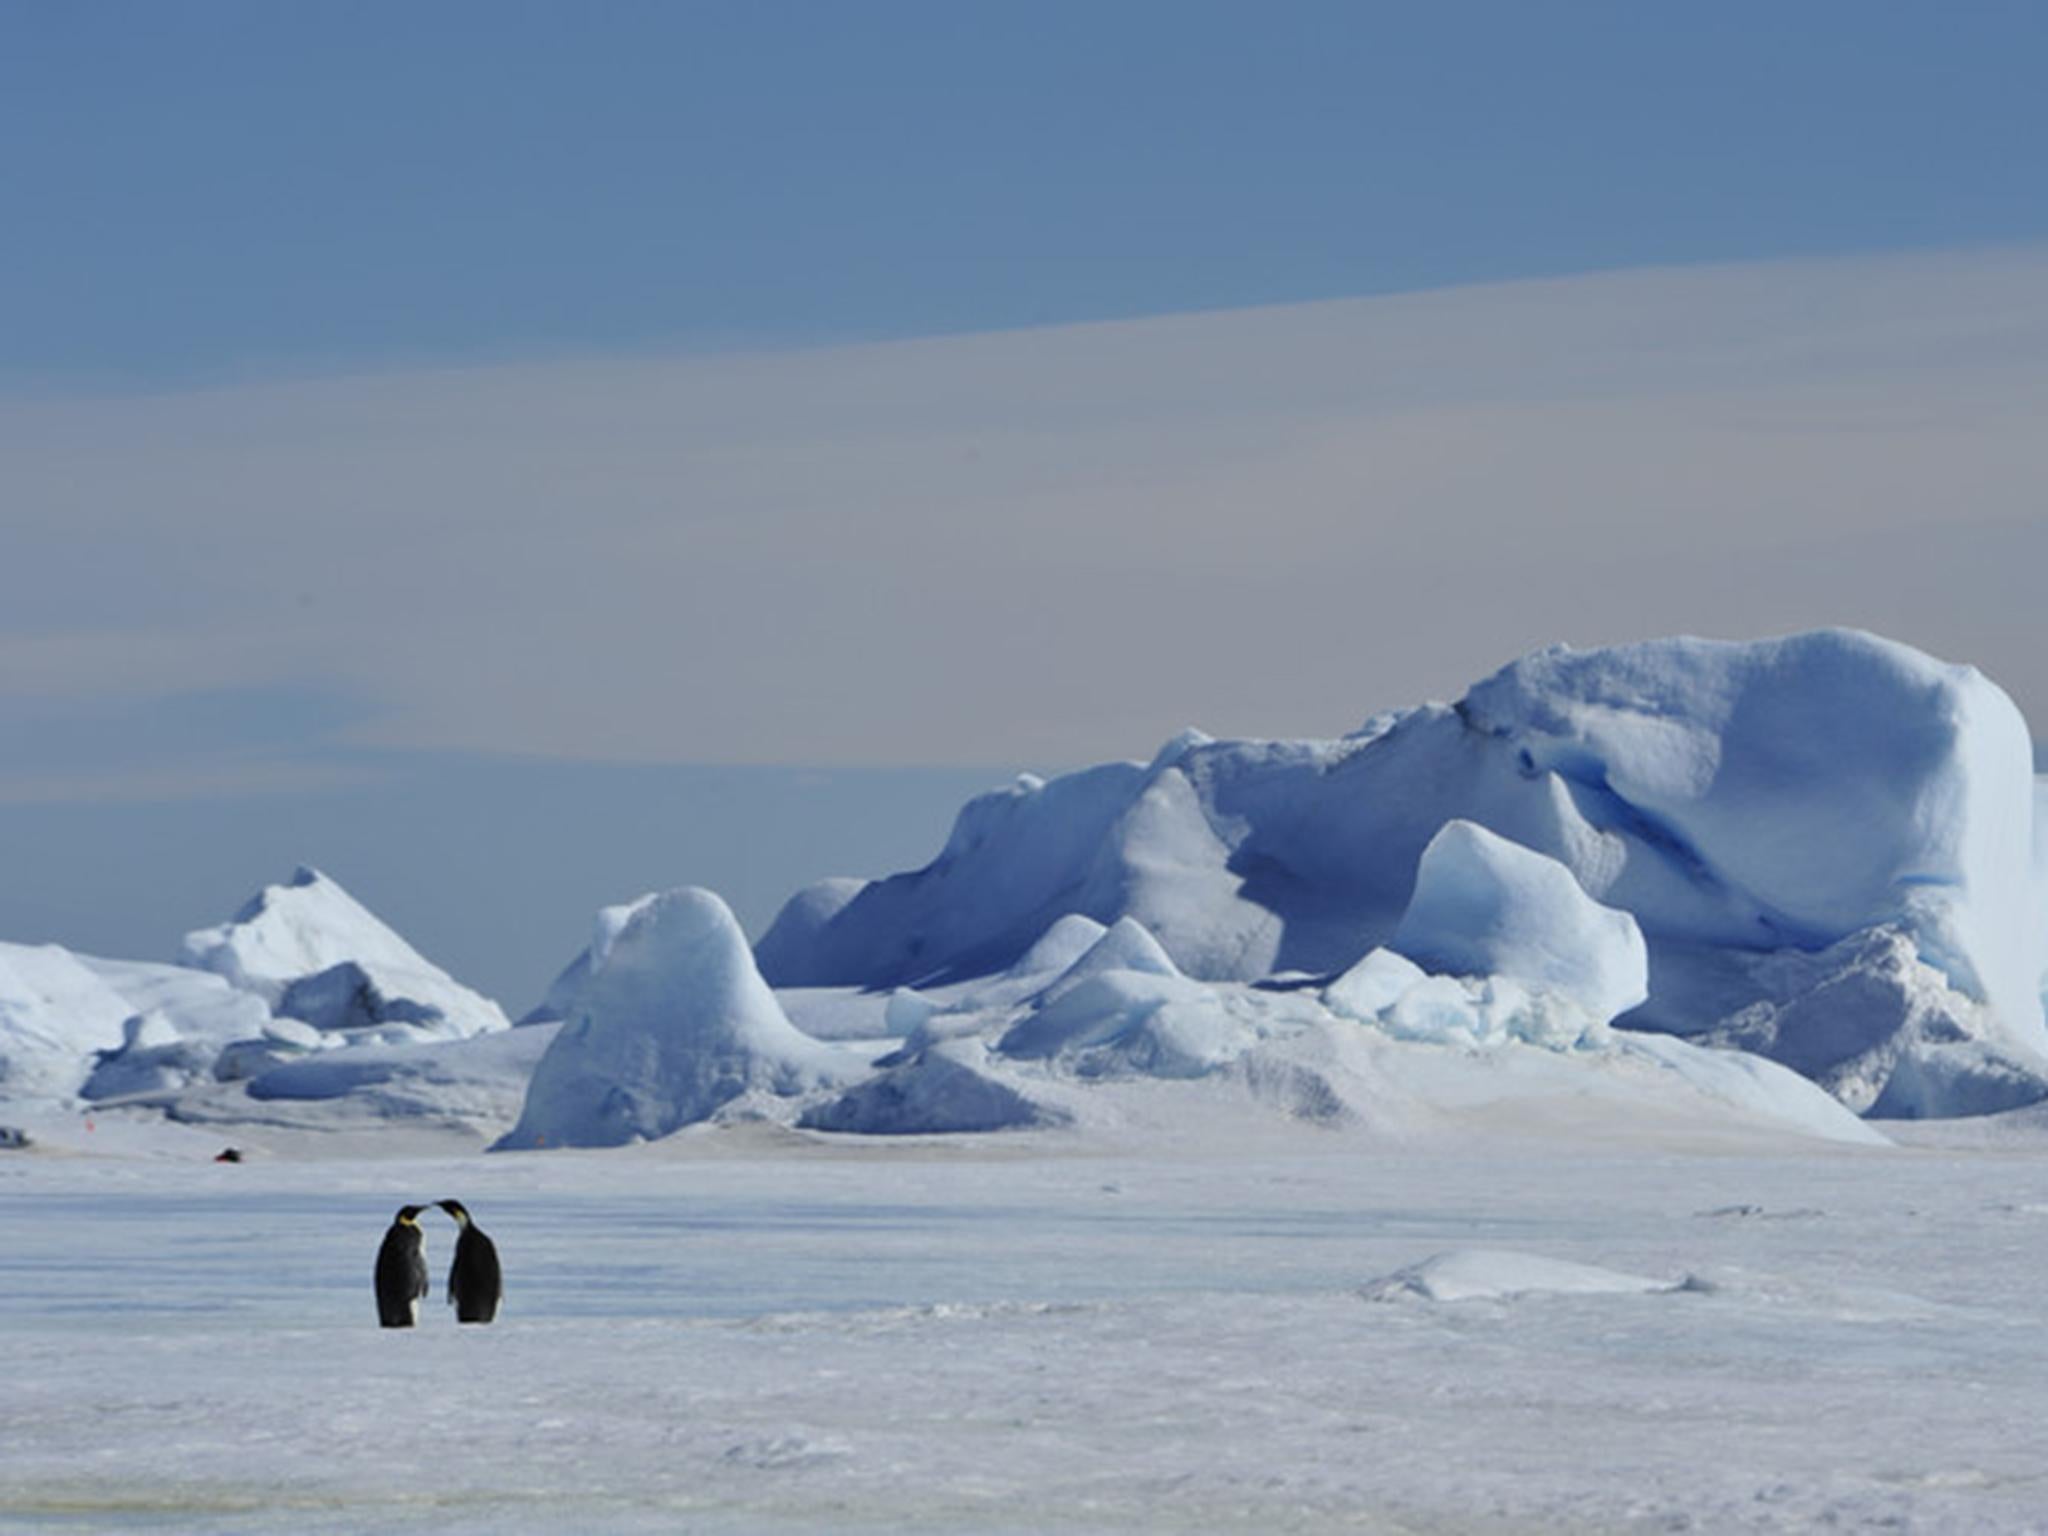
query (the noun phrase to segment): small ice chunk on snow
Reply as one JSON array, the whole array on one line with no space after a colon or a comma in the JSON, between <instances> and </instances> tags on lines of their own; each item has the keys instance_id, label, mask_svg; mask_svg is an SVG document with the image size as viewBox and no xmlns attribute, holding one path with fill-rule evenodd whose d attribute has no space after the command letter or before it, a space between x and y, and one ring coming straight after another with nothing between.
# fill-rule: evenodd
<instances>
[{"instance_id":1,"label":"small ice chunk on snow","mask_svg":"<svg viewBox=\"0 0 2048 1536\"><path fill-rule=\"evenodd\" d=\"M899 987L890 994L884 1012L884 1026L889 1034L900 1038L908 1036L925 1024L937 1010L937 1004L922 994L908 987Z\"/></svg>"},{"instance_id":2,"label":"small ice chunk on snow","mask_svg":"<svg viewBox=\"0 0 2048 1536\"><path fill-rule=\"evenodd\" d=\"M1424 980L1427 973L1406 956L1381 946L1370 951L1324 990L1325 1004L1338 1015L1369 1023L1395 1004L1405 992Z\"/></svg>"},{"instance_id":3,"label":"small ice chunk on snow","mask_svg":"<svg viewBox=\"0 0 2048 1536\"><path fill-rule=\"evenodd\" d=\"M989 1071L984 1047L970 1040L925 1049L828 1101L806 1111L797 1124L808 1129L871 1135L899 1135L985 1132L1062 1123L1069 1119L1064 1111L1035 1102L1017 1085L1003 1081Z\"/></svg>"},{"instance_id":4,"label":"small ice chunk on snow","mask_svg":"<svg viewBox=\"0 0 2048 1536\"><path fill-rule=\"evenodd\" d=\"M1136 918L1122 917L1038 995L1040 1005L1052 1004L1094 977L1117 971L1176 978L1182 974L1156 938Z\"/></svg>"},{"instance_id":5,"label":"small ice chunk on snow","mask_svg":"<svg viewBox=\"0 0 2048 1536\"><path fill-rule=\"evenodd\" d=\"M1366 1284L1361 1294L1375 1301L1420 1300L1446 1302L1480 1299L1503 1299L1535 1294L1638 1294L1671 1292L1687 1288L1687 1281L1672 1282L1600 1267L1510 1250L1462 1249L1442 1253Z\"/></svg>"}]
</instances>

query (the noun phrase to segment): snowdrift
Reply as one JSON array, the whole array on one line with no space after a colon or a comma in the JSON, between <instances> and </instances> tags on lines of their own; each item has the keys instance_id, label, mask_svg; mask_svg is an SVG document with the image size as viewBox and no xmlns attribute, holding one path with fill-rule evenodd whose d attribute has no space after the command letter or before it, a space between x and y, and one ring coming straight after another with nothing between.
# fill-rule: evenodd
<instances>
[{"instance_id":1,"label":"snowdrift","mask_svg":"<svg viewBox=\"0 0 2048 1536\"><path fill-rule=\"evenodd\" d=\"M1366 1284L1361 1293L1367 1299L1381 1302L1499 1300L1545 1295L1596 1295L1668 1293L1687 1289L1687 1281L1666 1281L1571 1261L1506 1250L1465 1249L1446 1252Z\"/></svg>"},{"instance_id":2,"label":"snowdrift","mask_svg":"<svg viewBox=\"0 0 2048 1536\"><path fill-rule=\"evenodd\" d=\"M1336 978L1376 949L1404 950L1440 973L1506 975L1601 1015L1638 985L1630 939L1578 955L1591 970L1560 985L1541 974L1546 911L1567 930L1587 918L1567 889L1634 924L1646 966L1624 1025L1756 1048L1813 1075L1858 1110L1933 1116L1987 1112L2048 1093L2041 985L2048 949L2048 888L2037 865L2030 734L2013 703L1982 675L1860 631L1828 630L1750 644L1674 638L1587 652L1558 647L1511 664L1457 702L1385 714L1340 741L1262 742L1178 736L1148 764L1112 763L1044 781L1030 777L968 803L932 864L850 890L843 881L797 896L757 947L764 976L779 985L939 988L1005 972L1061 918L1140 923L1187 979L1248 984L1288 972ZM1511 907L1516 956L1488 929L1488 901ZM1454 826L1436 879L1424 854Z\"/></svg>"}]
</instances>

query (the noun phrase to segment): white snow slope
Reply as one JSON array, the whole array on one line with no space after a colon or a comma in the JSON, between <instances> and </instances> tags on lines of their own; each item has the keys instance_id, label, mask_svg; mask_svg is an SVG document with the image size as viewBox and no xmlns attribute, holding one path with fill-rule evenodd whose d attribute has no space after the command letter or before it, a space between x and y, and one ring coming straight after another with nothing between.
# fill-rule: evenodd
<instances>
[{"instance_id":1,"label":"white snow slope","mask_svg":"<svg viewBox=\"0 0 2048 1536\"><path fill-rule=\"evenodd\" d=\"M86 1079L95 1052L120 1048L125 1021L135 1012L127 1000L71 953L55 945L31 946L0 944L0 1100L66 1098L76 1095Z\"/></svg>"},{"instance_id":2,"label":"white snow slope","mask_svg":"<svg viewBox=\"0 0 2048 1536\"><path fill-rule=\"evenodd\" d=\"M2039 994L2048 945L2029 733L2010 699L1981 675L1867 633L1833 630L1744 644L1673 638L1588 652L1554 648L1508 666L1459 701L1382 716L1341 741L1219 742L1188 732L1147 764L1113 763L1044 781L1028 777L965 806L940 857L920 871L798 896L756 949L763 973L776 985L932 986L1002 972L1062 916L1141 922L1189 978L1247 982L1282 973L1335 974L1396 937L1427 845L1456 820L1558 862L1592 901L1632 916L1648 947L1648 998L1625 1022L1683 1034L1733 1031L1831 1087L1857 1110L1930 1115L1993 1111L2048 1093L2048 1041Z\"/></svg>"}]
</instances>

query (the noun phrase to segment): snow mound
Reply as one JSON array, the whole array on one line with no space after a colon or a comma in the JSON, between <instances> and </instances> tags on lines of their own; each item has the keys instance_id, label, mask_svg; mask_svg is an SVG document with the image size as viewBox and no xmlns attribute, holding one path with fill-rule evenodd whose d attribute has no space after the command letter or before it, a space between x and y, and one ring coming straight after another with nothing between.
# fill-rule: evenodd
<instances>
[{"instance_id":1,"label":"snow mound","mask_svg":"<svg viewBox=\"0 0 2048 1536\"><path fill-rule=\"evenodd\" d=\"M232 1041L221 1051L214 1064L214 1075L222 1082L232 1082L252 1078L275 1066L300 1059L312 1053L345 1048L349 1043L344 1037L324 1033L298 1020L274 1017L267 1021L256 1036Z\"/></svg>"},{"instance_id":2,"label":"snow mound","mask_svg":"<svg viewBox=\"0 0 2048 1536\"><path fill-rule=\"evenodd\" d=\"M1003 1080L992 1072L985 1050L973 1041L929 1047L839 1096L806 1110L797 1122L801 1128L872 1135L899 1135L988 1132L1063 1124L1070 1118L1062 1109L1034 1100L1021 1085Z\"/></svg>"},{"instance_id":3,"label":"snow mound","mask_svg":"<svg viewBox=\"0 0 2048 1536\"><path fill-rule=\"evenodd\" d=\"M1380 1027L1395 1038L1479 1047L1513 1041L1559 1051L1607 1048L1614 1040L1602 1017L1588 1011L1577 996L1538 985L1529 985L1508 975L1431 975L1399 953L1377 948L1332 983L1322 993L1324 1005L1335 1015Z\"/></svg>"},{"instance_id":4,"label":"snow mound","mask_svg":"<svg viewBox=\"0 0 2048 1536\"><path fill-rule=\"evenodd\" d=\"M77 957L58 945L29 946L0 943L0 1099L46 1098L67 1100L79 1094L97 1052L119 1050L124 1044L124 1026L135 1011L131 1004Z\"/></svg>"},{"instance_id":5,"label":"snow mound","mask_svg":"<svg viewBox=\"0 0 2048 1536\"><path fill-rule=\"evenodd\" d=\"M177 966L104 959L57 948L0 945L0 1097L41 1096L99 1098L157 1091L211 1076L215 1057L230 1040L259 1032L269 1015L261 1002L208 973Z\"/></svg>"},{"instance_id":6,"label":"snow mound","mask_svg":"<svg viewBox=\"0 0 2048 1536\"><path fill-rule=\"evenodd\" d=\"M757 971L740 927L723 901L710 891L685 887L602 913L591 949L592 966L575 1013L556 1034L535 1070L517 1126L498 1144L502 1149L557 1145L603 1146L659 1137L712 1115L720 1106L753 1092L786 1097L837 1083L849 1075L846 1055L796 1030Z\"/></svg>"},{"instance_id":7,"label":"snow mound","mask_svg":"<svg viewBox=\"0 0 2048 1536\"><path fill-rule=\"evenodd\" d=\"M233 986L214 973L185 966L80 955L75 958L127 1001L135 1013L161 1014L184 1040L224 1042L258 1033L269 1015L261 1000Z\"/></svg>"},{"instance_id":8,"label":"snow mound","mask_svg":"<svg viewBox=\"0 0 2048 1536\"><path fill-rule=\"evenodd\" d=\"M1081 1075L1098 1075L1119 1070L1166 1077L1196 1077L1234 1058L1252 1038L1211 989L1183 978L1120 970L1089 977L1021 1020L1003 1035L996 1048L1004 1055L1022 1058L1062 1057Z\"/></svg>"},{"instance_id":9,"label":"snow mound","mask_svg":"<svg viewBox=\"0 0 2048 1536\"><path fill-rule=\"evenodd\" d=\"M1605 1023L1648 997L1648 960L1641 932L1632 916L1592 901L1564 865L1465 820L1452 820L1433 837L1421 855L1412 897L1391 946L1430 971L1454 975L1502 977L1573 1000L1596 1022Z\"/></svg>"},{"instance_id":10,"label":"snow mound","mask_svg":"<svg viewBox=\"0 0 2048 1536\"><path fill-rule=\"evenodd\" d=\"M1558 1051L1603 1047L1613 1042L1613 1033L1569 996L1526 987L1508 977L1431 977L1402 993L1376 1020L1396 1039L1485 1047L1512 1041Z\"/></svg>"},{"instance_id":11,"label":"snow mound","mask_svg":"<svg viewBox=\"0 0 2048 1536\"><path fill-rule=\"evenodd\" d=\"M331 1031L407 1025L421 1037L462 1038L509 1027L496 1003L463 986L427 960L326 875L302 865L288 883L266 887L226 924L193 932L184 941L184 955L191 965L220 974L233 986L258 995L275 1012Z\"/></svg>"},{"instance_id":12,"label":"snow mound","mask_svg":"<svg viewBox=\"0 0 2048 1536\"><path fill-rule=\"evenodd\" d=\"M1410 959L1388 948L1373 949L1324 989L1325 1004L1336 1014L1366 1022L1375 1021L1408 991L1425 980L1427 973Z\"/></svg>"},{"instance_id":13,"label":"snow mound","mask_svg":"<svg viewBox=\"0 0 2048 1536\"><path fill-rule=\"evenodd\" d=\"M1035 998L1039 1003L1051 1005L1092 979L1116 971L1178 979L1181 973L1159 942L1135 919L1125 916L1110 927Z\"/></svg>"},{"instance_id":14,"label":"snow mound","mask_svg":"<svg viewBox=\"0 0 2048 1536\"><path fill-rule=\"evenodd\" d=\"M1704 1048L1674 1037L1656 1034L1616 1032L1612 1037L1612 1054L1620 1064L1647 1064L1678 1079L1693 1096L1720 1103L1737 1112L1774 1123L1796 1134L1865 1145L1883 1145L1888 1140L1812 1081L1773 1060L1741 1051Z\"/></svg>"},{"instance_id":15,"label":"snow mound","mask_svg":"<svg viewBox=\"0 0 2048 1536\"><path fill-rule=\"evenodd\" d=\"M168 1015L157 1009L144 1014L131 1015L124 1023L122 1044L116 1050L101 1052L79 1092L81 1099L98 1100L168 1091L198 1080L210 1079L224 1043L184 1039Z\"/></svg>"},{"instance_id":16,"label":"snow mound","mask_svg":"<svg viewBox=\"0 0 2048 1536\"><path fill-rule=\"evenodd\" d=\"M1025 977L1065 971L1083 958L1109 931L1105 925L1078 913L1068 913L1056 919L1010 968L1010 975Z\"/></svg>"},{"instance_id":17,"label":"snow mound","mask_svg":"<svg viewBox=\"0 0 2048 1536\"><path fill-rule=\"evenodd\" d=\"M1687 1289L1687 1281L1670 1282L1590 1265L1509 1250L1463 1249L1446 1252L1368 1283L1361 1293L1369 1300L1452 1302L1479 1299L1504 1299L1543 1294L1633 1294L1666 1293Z\"/></svg>"},{"instance_id":18,"label":"snow mound","mask_svg":"<svg viewBox=\"0 0 2048 1536\"><path fill-rule=\"evenodd\" d=\"M1068 913L1056 919L1020 957L995 978L960 989L955 1008L980 1009L1015 1006L1043 992L1047 986L1082 959L1110 930L1103 924L1076 913Z\"/></svg>"},{"instance_id":19,"label":"snow mound","mask_svg":"<svg viewBox=\"0 0 2048 1536\"><path fill-rule=\"evenodd\" d=\"M1794 950L1741 958L1734 982L1756 999L1731 1009L1712 1030L1693 1037L1700 1044L1754 1052L1784 1063L1822 1085L1852 1109L1883 1118L1920 1118L1935 1114L1994 1114L2048 1097L2048 1073L2040 1062L2001 1048L1987 1006L1958 992L1944 975L1921 959L1913 938L1897 926L1863 930L1815 954Z\"/></svg>"},{"instance_id":20,"label":"snow mound","mask_svg":"<svg viewBox=\"0 0 2048 1536\"><path fill-rule=\"evenodd\" d=\"M499 1133L519 1115L527 1084L554 1034L552 1027L488 1033L462 1040L398 1046L363 1045L314 1053L258 1072L246 1084L248 1098L261 1102L289 1101L322 1102L349 1098L357 1114L396 1121L427 1120Z\"/></svg>"}]
</instances>

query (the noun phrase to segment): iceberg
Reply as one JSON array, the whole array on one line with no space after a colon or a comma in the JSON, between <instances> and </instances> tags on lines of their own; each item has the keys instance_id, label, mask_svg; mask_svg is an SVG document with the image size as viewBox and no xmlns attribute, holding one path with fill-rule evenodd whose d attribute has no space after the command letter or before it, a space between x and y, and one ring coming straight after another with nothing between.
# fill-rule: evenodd
<instances>
[{"instance_id":1,"label":"iceberg","mask_svg":"<svg viewBox=\"0 0 2048 1536\"><path fill-rule=\"evenodd\" d=\"M1055 922L1139 923L1192 981L1258 983L1285 973L1336 979L1374 951L1414 945L1447 971L1493 974L1578 1003L1591 1021L1754 1045L1779 1060L1815 1069L1822 1009L1791 1006L1810 988L1805 958L1883 939L1955 995L1934 1025L1919 985L1876 989L1864 1033L1897 1048L1859 1049L1856 1068L1820 1077L1873 1113L1968 1114L2048 1093L2048 1034L2040 1000L2048 947L2048 831L2037 826L2029 733L2014 704L1982 674L1864 632L1834 629L1751 643L1672 638L1585 652L1557 646L1508 665L1455 702L1389 712L1337 741L1217 741L1190 732L1146 762L1110 763L1045 780L1030 776L967 803L932 864L852 889L843 882L796 896L759 947L763 975L779 986L1002 986ZM1545 976L1546 912L1555 910L1579 972ZM1516 915L1514 944L1463 929L1488 923L1478 890ZM1455 824L1442 871L1425 871L1427 850ZM1589 921L1613 940L1587 947Z\"/></svg>"},{"instance_id":2,"label":"iceberg","mask_svg":"<svg viewBox=\"0 0 2048 1536\"><path fill-rule=\"evenodd\" d=\"M272 1020L261 1000L211 973L179 966L81 956L77 957L136 1010L125 1022L121 1047L99 1053L80 1096L92 1100L143 1094L159 1094L214 1079L223 1054L232 1043L260 1036Z\"/></svg>"},{"instance_id":3,"label":"iceberg","mask_svg":"<svg viewBox=\"0 0 2048 1536\"><path fill-rule=\"evenodd\" d=\"M517 1124L498 1144L499 1149L616 1145L664 1136L748 1095L793 1096L846 1081L854 1058L795 1029L761 978L738 922L717 894L685 887L600 913L580 998L535 1067Z\"/></svg>"},{"instance_id":4,"label":"iceberg","mask_svg":"<svg viewBox=\"0 0 2048 1536\"><path fill-rule=\"evenodd\" d=\"M136 1013L130 1002L78 958L57 944L34 946L0 943L0 1099L69 1099L76 1097L88 1077L96 1053L123 1048L126 1023Z\"/></svg>"},{"instance_id":5,"label":"iceberg","mask_svg":"<svg viewBox=\"0 0 2048 1536\"><path fill-rule=\"evenodd\" d=\"M262 1002L209 973L172 965L109 959L74 953L56 945L26 946L0 943L0 1098L98 1099L167 1090L212 1078L217 1057L230 1041L260 1033L270 1017Z\"/></svg>"},{"instance_id":6,"label":"iceberg","mask_svg":"<svg viewBox=\"0 0 2048 1536\"><path fill-rule=\"evenodd\" d=\"M937 860L876 882L828 881L794 897L754 949L714 893L685 887L608 908L516 1042L496 1006L453 981L317 870L265 890L229 923L187 937L193 970L0 945L0 1095L144 1102L177 1116L287 1120L441 1119L510 1148L631 1143L709 1120L765 1119L821 1131L902 1134L1158 1117L1248 1100L1299 1121L1393 1126L1483 1111L1539 1125L1733 1121L1849 1141L1875 1138L1855 1117L1941 1116L2007 1109L2048 1095L2040 984L2048 955L2048 839L2018 711L1981 676L1868 634L1829 631L1748 645L1679 639L1587 652L1551 649L1507 666L1459 700L1380 715L1338 741L1229 741L1183 732L1150 759L1016 781L964 806Z\"/></svg>"},{"instance_id":7,"label":"iceberg","mask_svg":"<svg viewBox=\"0 0 2048 1536\"><path fill-rule=\"evenodd\" d=\"M510 1027L497 1004L459 983L421 955L327 875L302 865L287 883L265 887L226 924L189 933L182 946L189 965L216 973L235 987L259 996L274 1013L332 1031L382 1031L390 1041L464 1038Z\"/></svg>"}]
</instances>

